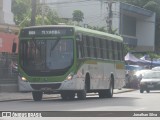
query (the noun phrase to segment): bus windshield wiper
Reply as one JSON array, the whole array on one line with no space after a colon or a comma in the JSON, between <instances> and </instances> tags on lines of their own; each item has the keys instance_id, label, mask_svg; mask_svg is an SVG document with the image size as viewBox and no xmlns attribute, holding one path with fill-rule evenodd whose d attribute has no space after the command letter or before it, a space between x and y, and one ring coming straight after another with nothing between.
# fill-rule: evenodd
<instances>
[{"instance_id":1,"label":"bus windshield wiper","mask_svg":"<svg viewBox=\"0 0 160 120\"><path fill-rule=\"evenodd\" d=\"M61 39L59 38L61 37L58 37L55 43L52 47L50 51L50 55L51 57L51 53L55 48Z\"/></svg>"}]
</instances>

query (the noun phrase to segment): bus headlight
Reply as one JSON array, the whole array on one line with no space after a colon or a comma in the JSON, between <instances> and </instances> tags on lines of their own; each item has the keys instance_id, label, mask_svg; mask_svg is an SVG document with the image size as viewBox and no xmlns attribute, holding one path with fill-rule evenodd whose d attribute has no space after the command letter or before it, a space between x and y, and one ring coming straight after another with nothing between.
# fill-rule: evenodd
<instances>
[{"instance_id":1,"label":"bus headlight","mask_svg":"<svg viewBox=\"0 0 160 120\"><path fill-rule=\"evenodd\" d=\"M74 74L72 73L70 73L67 77L67 78L65 79L70 80L72 79Z\"/></svg>"},{"instance_id":2,"label":"bus headlight","mask_svg":"<svg viewBox=\"0 0 160 120\"><path fill-rule=\"evenodd\" d=\"M24 77L20 78L24 81L26 81L28 80Z\"/></svg>"}]
</instances>

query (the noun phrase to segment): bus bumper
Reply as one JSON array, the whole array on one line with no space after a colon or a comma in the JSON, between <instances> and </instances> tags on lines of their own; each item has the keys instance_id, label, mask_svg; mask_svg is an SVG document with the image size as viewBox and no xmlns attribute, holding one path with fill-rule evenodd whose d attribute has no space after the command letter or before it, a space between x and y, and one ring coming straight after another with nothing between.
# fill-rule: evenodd
<instances>
[{"instance_id":1,"label":"bus bumper","mask_svg":"<svg viewBox=\"0 0 160 120\"><path fill-rule=\"evenodd\" d=\"M48 91L52 92L56 92L56 93L60 91L69 90L80 90L84 89L84 80L80 79L81 78L69 80L65 80L62 82L50 82L46 83L48 82L40 83L31 83L27 81L23 81L20 76L19 78L18 76L18 81L19 91L26 92L37 91L50 92Z\"/></svg>"}]
</instances>

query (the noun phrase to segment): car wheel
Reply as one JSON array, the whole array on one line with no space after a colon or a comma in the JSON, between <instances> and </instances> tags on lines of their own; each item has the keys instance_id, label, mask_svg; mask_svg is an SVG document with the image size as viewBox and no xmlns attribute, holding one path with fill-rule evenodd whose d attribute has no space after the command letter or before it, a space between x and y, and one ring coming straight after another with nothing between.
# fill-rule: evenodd
<instances>
[{"instance_id":1,"label":"car wheel","mask_svg":"<svg viewBox=\"0 0 160 120\"><path fill-rule=\"evenodd\" d=\"M140 89L140 93L143 93L145 91L142 89Z\"/></svg>"},{"instance_id":2,"label":"car wheel","mask_svg":"<svg viewBox=\"0 0 160 120\"><path fill-rule=\"evenodd\" d=\"M148 89L145 91L148 93L150 93L150 90Z\"/></svg>"}]
</instances>

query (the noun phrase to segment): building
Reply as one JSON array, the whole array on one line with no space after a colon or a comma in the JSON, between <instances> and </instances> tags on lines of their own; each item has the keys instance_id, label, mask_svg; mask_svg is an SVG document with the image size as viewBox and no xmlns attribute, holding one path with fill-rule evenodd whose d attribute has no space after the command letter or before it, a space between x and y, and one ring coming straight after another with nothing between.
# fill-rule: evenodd
<instances>
[{"instance_id":1,"label":"building","mask_svg":"<svg viewBox=\"0 0 160 120\"><path fill-rule=\"evenodd\" d=\"M0 53L4 52L9 53L11 53L12 47L13 42L16 42L18 45L18 39L17 34L19 30L18 26L15 25L13 17L13 13L11 11L11 0L0 0Z\"/></svg>"},{"instance_id":2,"label":"building","mask_svg":"<svg viewBox=\"0 0 160 120\"><path fill-rule=\"evenodd\" d=\"M135 51L154 51L155 49L155 20L156 14L153 12L139 7L124 3L118 2L113 4L112 11L113 11L118 14L117 15L113 15L113 28L119 28L118 31L119 34L123 36L124 40L125 43L134 48L135 48Z\"/></svg>"},{"instance_id":3,"label":"building","mask_svg":"<svg viewBox=\"0 0 160 120\"><path fill-rule=\"evenodd\" d=\"M142 51L154 51L155 49L155 13L151 11L135 6L128 4L120 2L113 2L112 4L112 8L111 13L112 11L112 16L109 16L109 10L108 3L104 2L107 0L103 0L83 1L76 1L76 2L72 0L61 0L60 2L55 0L56 1L52 2L54 4L50 4L52 8L56 9L58 13L61 18L70 19L72 19L72 14L74 10L81 10L84 14L84 19L82 23L81 24L85 26L88 25L92 26L105 27L107 30L110 23L109 21L111 21L111 23L112 29L116 31L116 34L123 36L125 44L135 49L135 51L141 52ZM45 2L50 2L49 0Z\"/></svg>"},{"instance_id":4,"label":"building","mask_svg":"<svg viewBox=\"0 0 160 120\"><path fill-rule=\"evenodd\" d=\"M13 63L17 60L17 56L14 54L12 54L12 47L13 43L16 43L18 47L18 37L19 27L15 25L13 17L13 13L11 11L11 1L13 0L0 0L0 92L5 91L3 92L12 91L16 91L18 90L17 81L17 75L13 73L13 68L12 63ZM18 49L17 48L16 53L18 53Z\"/></svg>"}]
</instances>

